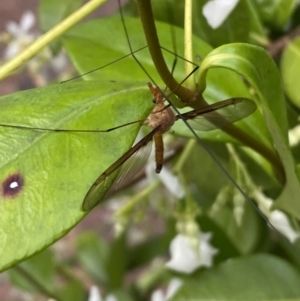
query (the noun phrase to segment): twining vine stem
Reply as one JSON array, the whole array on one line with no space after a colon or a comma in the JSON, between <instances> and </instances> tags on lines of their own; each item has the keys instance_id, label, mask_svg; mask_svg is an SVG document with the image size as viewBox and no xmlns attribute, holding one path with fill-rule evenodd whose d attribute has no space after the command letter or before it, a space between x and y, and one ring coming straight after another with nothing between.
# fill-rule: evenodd
<instances>
[{"instance_id":1,"label":"twining vine stem","mask_svg":"<svg viewBox=\"0 0 300 301\"><path fill-rule=\"evenodd\" d=\"M150 0L138 0L137 3L145 35L147 41L148 47L150 53L154 64L160 76L168 88L181 99L182 102L189 103L195 98L195 91L192 91L180 85L173 76L168 67L164 59L157 34ZM203 106L208 104L202 99L202 100L199 99L194 101L193 105L197 104L197 107Z\"/></svg>"},{"instance_id":2,"label":"twining vine stem","mask_svg":"<svg viewBox=\"0 0 300 301\"><path fill-rule=\"evenodd\" d=\"M156 30L151 4L151 0L137 0L138 7L143 28L151 56L154 64L160 76L168 88L177 95L180 100L185 103L188 103L190 107L197 108L208 105L200 93L197 96L197 91L192 91L180 85L174 78L168 68L163 56ZM222 129L222 130L247 146L251 148L263 156L273 167L279 182L283 185L285 182L285 174L283 166L279 156L275 151L237 127L233 125L230 125ZM190 102L193 98L193 103Z\"/></svg>"}]
</instances>

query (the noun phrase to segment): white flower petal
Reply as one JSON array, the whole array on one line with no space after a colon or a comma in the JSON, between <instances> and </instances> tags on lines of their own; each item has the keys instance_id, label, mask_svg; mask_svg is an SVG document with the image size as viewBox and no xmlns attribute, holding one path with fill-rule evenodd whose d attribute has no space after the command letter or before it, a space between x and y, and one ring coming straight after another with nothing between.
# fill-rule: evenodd
<instances>
[{"instance_id":1,"label":"white flower petal","mask_svg":"<svg viewBox=\"0 0 300 301\"><path fill-rule=\"evenodd\" d=\"M12 21L8 21L10 22L7 22L5 27L6 27L7 32L11 34L11 35L15 37L19 36L20 32L20 30L19 26L16 22Z\"/></svg>"},{"instance_id":2,"label":"white flower petal","mask_svg":"<svg viewBox=\"0 0 300 301\"><path fill-rule=\"evenodd\" d=\"M300 233L297 233L292 227L287 217L283 212L279 210L275 210L271 211L272 203L273 205L273 200L267 197L261 192L257 189L253 194L258 204L258 206L261 211L268 219L271 224L282 234L293 243L300 237Z\"/></svg>"},{"instance_id":3,"label":"white flower petal","mask_svg":"<svg viewBox=\"0 0 300 301\"><path fill-rule=\"evenodd\" d=\"M213 29L215 29L222 25L222 24L229 15L233 10L237 4L238 4L239 0L211 0L213 1L209 1L202 7L202 12L208 23Z\"/></svg>"},{"instance_id":4,"label":"white flower petal","mask_svg":"<svg viewBox=\"0 0 300 301\"><path fill-rule=\"evenodd\" d=\"M15 22L11 21L7 22L6 27L7 32L12 36L12 40L9 44L4 51L4 57L6 60L11 58L15 56L25 48L35 39L35 35L29 32L30 29L33 25L35 21L35 17L33 13L30 11L26 11L22 16L19 25Z\"/></svg>"},{"instance_id":5,"label":"white flower petal","mask_svg":"<svg viewBox=\"0 0 300 301\"><path fill-rule=\"evenodd\" d=\"M189 237L179 234L173 239L170 246L171 260L165 264L167 267L176 271L184 273L191 273L201 266L211 267L213 260L213 256L219 251L211 246L209 242L211 235L210 233L201 233L199 236L199 241L198 252L191 246L191 242Z\"/></svg>"},{"instance_id":6,"label":"white flower petal","mask_svg":"<svg viewBox=\"0 0 300 301\"><path fill-rule=\"evenodd\" d=\"M154 291L151 296L151 301L166 301L173 297L182 285L184 283L178 278L173 278L168 285L166 293L164 294L163 290L159 289Z\"/></svg>"},{"instance_id":7,"label":"white flower petal","mask_svg":"<svg viewBox=\"0 0 300 301\"><path fill-rule=\"evenodd\" d=\"M155 290L151 295L151 301L164 301L166 300L164 296L164 294L162 290Z\"/></svg>"},{"instance_id":8,"label":"white flower petal","mask_svg":"<svg viewBox=\"0 0 300 301\"><path fill-rule=\"evenodd\" d=\"M62 71L67 67L68 63L68 61L66 55L62 52L61 52L51 60L51 65L52 69L58 73L64 72Z\"/></svg>"},{"instance_id":9,"label":"white flower petal","mask_svg":"<svg viewBox=\"0 0 300 301\"><path fill-rule=\"evenodd\" d=\"M179 199L184 197L185 193L185 192L179 180L179 178L174 175L167 170L167 168L163 168L159 175L158 175L164 185L169 191L171 194Z\"/></svg>"},{"instance_id":10,"label":"white flower petal","mask_svg":"<svg viewBox=\"0 0 300 301\"><path fill-rule=\"evenodd\" d=\"M3 58L6 60L10 59L16 55L20 52L20 49L19 44L13 41L5 48L3 56Z\"/></svg>"},{"instance_id":11,"label":"white flower petal","mask_svg":"<svg viewBox=\"0 0 300 301\"><path fill-rule=\"evenodd\" d=\"M23 31L23 32L27 32L32 28L35 23L35 16L33 12L28 10L24 12L20 20L20 26Z\"/></svg>"},{"instance_id":12,"label":"white flower petal","mask_svg":"<svg viewBox=\"0 0 300 301\"><path fill-rule=\"evenodd\" d=\"M179 278L173 278L170 282L168 286L166 294L166 298L167 300L174 296L178 290L179 290L183 283Z\"/></svg>"},{"instance_id":13,"label":"white flower petal","mask_svg":"<svg viewBox=\"0 0 300 301\"><path fill-rule=\"evenodd\" d=\"M200 237L202 241L202 243L200 243L201 264L201 266L211 267L213 264L213 258L218 252L218 250L212 246L209 242L212 236L212 234L210 233L201 233L201 235Z\"/></svg>"},{"instance_id":14,"label":"white flower petal","mask_svg":"<svg viewBox=\"0 0 300 301\"><path fill-rule=\"evenodd\" d=\"M171 242L170 251L172 257L170 261L166 264L167 267L176 271L182 272L185 273L192 273L198 266L198 260L197 255L196 255L194 250L192 250L188 237L181 235L177 235L173 241Z\"/></svg>"},{"instance_id":15,"label":"white flower petal","mask_svg":"<svg viewBox=\"0 0 300 301\"><path fill-rule=\"evenodd\" d=\"M290 240L291 243L294 243L300 236L300 234L295 231L291 226L287 217L284 213L279 210L275 210L271 212L269 220L272 225L281 233Z\"/></svg>"}]
</instances>

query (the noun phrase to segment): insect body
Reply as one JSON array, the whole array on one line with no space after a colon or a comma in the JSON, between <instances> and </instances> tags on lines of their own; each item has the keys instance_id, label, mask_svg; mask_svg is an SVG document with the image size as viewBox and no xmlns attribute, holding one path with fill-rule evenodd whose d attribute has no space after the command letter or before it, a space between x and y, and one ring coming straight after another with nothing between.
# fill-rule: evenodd
<instances>
[{"instance_id":1,"label":"insect body","mask_svg":"<svg viewBox=\"0 0 300 301\"><path fill-rule=\"evenodd\" d=\"M243 98L235 98L229 99L201 108L190 111L176 116L170 106L164 104L164 95L158 87L153 87L151 83L147 83L153 96L153 100L155 106L146 121L153 130L125 153L101 174L91 187L85 197L82 207L84 211L90 210L100 202L107 194L110 185L115 181L113 186L115 189L128 173L132 167L129 164L121 170L122 165L131 159L133 164L133 159L154 139L155 147L156 171L158 174L163 166L163 153L164 151L162 135L169 130L177 119L181 119L190 120L193 127L197 130L206 131L224 127L227 125L244 118L252 113L256 110L256 106L253 101Z\"/></svg>"},{"instance_id":2,"label":"insect body","mask_svg":"<svg viewBox=\"0 0 300 301\"><path fill-rule=\"evenodd\" d=\"M155 149L156 169L157 174L161 171L163 164L163 150L164 152L163 144L163 140L162 135L170 129L176 120L175 114L169 106L165 106L163 96L160 90L156 87L154 88L151 83L147 83L154 97L153 102L155 103L155 107L149 116L147 122L148 125L155 130L157 127L157 131L154 134L153 138L155 143Z\"/></svg>"}]
</instances>

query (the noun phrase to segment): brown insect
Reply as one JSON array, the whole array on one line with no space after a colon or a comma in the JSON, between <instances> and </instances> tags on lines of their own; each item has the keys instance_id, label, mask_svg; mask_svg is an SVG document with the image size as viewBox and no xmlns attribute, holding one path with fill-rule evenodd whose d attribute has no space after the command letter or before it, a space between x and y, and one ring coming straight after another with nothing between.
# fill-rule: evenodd
<instances>
[{"instance_id":1,"label":"brown insect","mask_svg":"<svg viewBox=\"0 0 300 301\"><path fill-rule=\"evenodd\" d=\"M244 98L231 98L202 108L196 109L176 116L170 106L164 104L164 96L159 88L153 87L151 83L147 83L153 96L154 108L147 119L146 122L153 130L125 153L101 174L91 187L85 197L82 207L84 211L90 210L94 207L106 196L110 186L114 182L112 191L118 186L129 172L134 163L134 158L137 158L141 151L146 148L151 151L150 142L154 140L155 148L156 172L159 174L163 166L163 156L164 152L163 141L163 134L170 130L175 121L179 119L189 120L189 124L196 130L207 131L223 127L244 118L253 113L256 109L256 105L252 100ZM129 160L132 164L128 164ZM135 170L139 169L135 166Z\"/></svg>"}]
</instances>

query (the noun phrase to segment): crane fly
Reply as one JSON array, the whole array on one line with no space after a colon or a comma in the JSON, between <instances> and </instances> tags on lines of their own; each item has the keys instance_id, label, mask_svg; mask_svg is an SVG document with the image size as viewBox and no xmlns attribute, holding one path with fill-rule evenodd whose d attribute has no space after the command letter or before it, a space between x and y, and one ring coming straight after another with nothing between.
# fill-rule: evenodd
<instances>
[{"instance_id":1,"label":"crane fly","mask_svg":"<svg viewBox=\"0 0 300 301\"><path fill-rule=\"evenodd\" d=\"M136 160L134 159L146 146L150 150L149 146L150 142L154 141L155 149L156 173L160 173L163 166L163 156L164 152L163 141L163 134L168 131L176 121L180 119L189 120L190 125L196 130L205 131L209 131L215 129L222 128L234 122L242 119L253 113L256 109L256 105L252 100L244 98L233 98L218 102L208 106L190 111L176 116L170 106L164 104L165 99L164 95L158 87L153 87L152 83L148 83L149 88L153 96L154 108L146 120L147 125L153 130L126 152L103 172L92 185L86 195L82 205L83 211L89 211L99 203L102 199L106 197L109 191L121 182L130 170L131 166L124 167L124 163L128 163L129 159ZM110 188L108 187L114 180L114 184Z\"/></svg>"}]
</instances>

